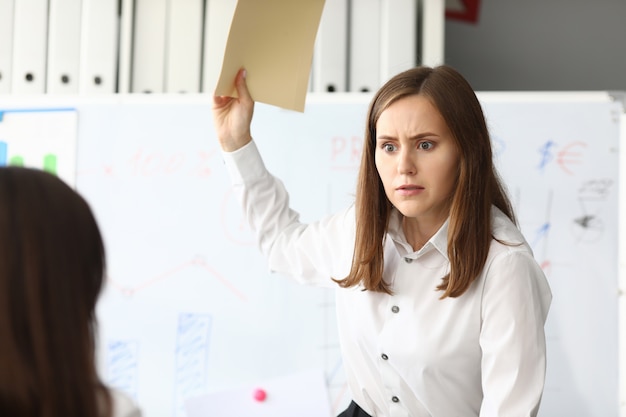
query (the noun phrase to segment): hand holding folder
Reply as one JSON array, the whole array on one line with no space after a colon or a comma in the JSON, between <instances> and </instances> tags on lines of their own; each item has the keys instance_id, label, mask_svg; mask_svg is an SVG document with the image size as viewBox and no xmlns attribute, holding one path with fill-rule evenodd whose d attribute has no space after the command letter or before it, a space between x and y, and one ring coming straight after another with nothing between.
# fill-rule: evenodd
<instances>
[{"instance_id":1,"label":"hand holding folder","mask_svg":"<svg viewBox=\"0 0 626 417\"><path fill-rule=\"evenodd\" d=\"M215 87L214 95L237 96L234 84L235 76L240 68L246 68L248 75L247 82L252 97L256 101L302 112L304 108L310 73L315 40L325 0L306 0L302 1L284 0L238 0L229 33L220 74Z\"/></svg>"}]
</instances>

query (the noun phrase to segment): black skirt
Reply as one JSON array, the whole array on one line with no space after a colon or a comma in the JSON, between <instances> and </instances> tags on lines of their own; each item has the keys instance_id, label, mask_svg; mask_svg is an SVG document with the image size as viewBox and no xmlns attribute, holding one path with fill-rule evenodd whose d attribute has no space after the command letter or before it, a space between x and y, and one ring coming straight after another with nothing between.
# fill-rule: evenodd
<instances>
[{"instance_id":1,"label":"black skirt","mask_svg":"<svg viewBox=\"0 0 626 417\"><path fill-rule=\"evenodd\" d=\"M338 417L372 417L364 411L353 401L352 401L347 409L341 413Z\"/></svg>"}]
</instances>

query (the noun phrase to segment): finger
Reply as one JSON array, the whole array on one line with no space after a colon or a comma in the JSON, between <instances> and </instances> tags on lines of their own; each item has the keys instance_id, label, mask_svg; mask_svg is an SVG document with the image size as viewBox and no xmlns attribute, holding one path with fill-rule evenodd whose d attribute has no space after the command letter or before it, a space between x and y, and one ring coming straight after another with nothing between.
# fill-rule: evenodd
<instances>
[{"instance_id":1,"label":"finger","mask_svg":"<svg viewBox=\"0 0 626 417\"><path fill-rule=\"evenodd\" d=\"M223 96L213 96L213 102L215 107L222 107L229 103L232 99L231 97Z\"/></svg>"},{"instance_id":2,"label":"finger","mask_svg":"<svg viewBox=\"0 0 626 417\"><path fill-rule=\"evenodd\" d=\"M247 85L246 79L247 73L245 68L241 68L238 73L236 77L236 83L235 81L238 97L247 101L252 101Z\"/></svg>"}]
</instances>

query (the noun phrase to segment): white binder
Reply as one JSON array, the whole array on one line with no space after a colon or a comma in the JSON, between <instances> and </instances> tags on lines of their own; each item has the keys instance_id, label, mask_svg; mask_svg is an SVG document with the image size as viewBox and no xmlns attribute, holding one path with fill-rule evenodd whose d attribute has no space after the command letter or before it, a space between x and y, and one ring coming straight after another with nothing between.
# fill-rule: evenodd
<instances>
[{"instance_id":1,"label":"white binder","mask_svg":"<svg viewBox=\"0 0 626 417\"><path fill-rule=\"evenodd\" d=\"M221 71L221 66L229 33L230 25L232 21L237 3L237 0L206 0L204 43L202 85L202 91L208 93L212 94L214 90Z\"/></svg>"},{"instance_id":2,"label":"white binder","mask_svg":"<svg viewBox=\"0 0 626 417\"><path fill-rule=\"evenodd\" d=\"M44 94L46 87L46 60L48 17L48 0L20 0L14 2L14 17L12 79L12 93L21 94Z\"/></svg>"},{"instance_id":3,"label":"white binder","mask_svg":"<svg viewBox=\"0 0 626 417\"><path fill-rule=\"evenodd\" d=\"M165 92L172 93L185 92L196 93L200 91L201 60L203 28L203 0L170 0L168 17L165 78Z\"/></svg>"},{"instance_id":4,"label":"white binder","mask_svg":"<svg viewBox=\"0 0 626 417\"><path fill-rule=\"evenodd\" d=\"M117 93L131 93L132 59L133 29L134 15L134 0L121 0L120 4L119 35L118 62L118 76Z\"/></svg>"},{"instance_id":5,"label":"white binder","mask_svg":"<svg viewBox=\"0 0 626 417\"><path fill-rule=\"evenodd\" d=\"M390 78L400 72L415 66L417 63L417 23L418 13L417 0L381 0L381 42L380 75L381 83L386 82Z\"/></svg>"},{"instance_id":6,"label":"white binder","mask_svg":"<svg viewBox=\"0 0 626 417\"><path fill-rule=\"evenodd\" d=\"M81 12L82 0L50 0L49 7L49 22L47 58L47 87L46 92L55 94L59 93L72 94L78 93L79 85L79 71L81 28Z\"/></svg>"},{"instance_id":7,"label":"white binder","mask_svg":"<svg viewBox=\"0 0 626 417\"><path fill-rule=\"evenodd\" d=\"M0 39L2 40L0 43L0 94L5 94L10 93L11 89L12 59L12 48L14 13L14 0L0 0Z\"/></svg>"},{"instance_id":8,"label":"white binder","mask_svg":"<svg viewBox=\"0 0 626 417\"><path fill-rule=\"evenodd\" d=\"M343 92L347 91L348 35L348 0L326 0L321 18L315 45L313 61L312 80L312 91L319 92Z\"/></svg>"},{"instance_id":9,"label":"white binder","mask_svg":"<svg viewBox=\"0 0 626 417\"><path fill-rule=\"evenodd\" d=\"M445 55L444 57L445 13L445 0L430 0L422 2L422 21L421 40L422 50L421 64L429 66L436 66L444 63Z\"/></svg>"},{"instance_id":10,"label":"white binder","mask_svg":"<svg viewBox=\"0 0 626 417\"><path fill-rule=\"evenodd\" d=\"M131 85L131 93L160 93L164 91L166 31L168 0L135 0L134 34Z\"/></svg>"},{"instance_id":11,"label":"white binder","mask_svg":"<svg viewBox=\"0 0 626 417\"><path fill-rule=\"evenodd\" d=\"M381 22L380 17L381 0L351 0L350 15L349 77L348 81L349 91L354 92L374 92L380 87L380 26Z\"/></svg>"},{"instance_id":12,"label":"white binder","mask_svg":"<svg viewBox=\"0 0 626 417\"><path fill-rule=\"evenodd\" d=\"M82 15L80 74L80 81L79 92L86 94L101 94L112 93L116 92L117 52L118 12L118 0L83 0Z\"/></svg>"}]
</instances>

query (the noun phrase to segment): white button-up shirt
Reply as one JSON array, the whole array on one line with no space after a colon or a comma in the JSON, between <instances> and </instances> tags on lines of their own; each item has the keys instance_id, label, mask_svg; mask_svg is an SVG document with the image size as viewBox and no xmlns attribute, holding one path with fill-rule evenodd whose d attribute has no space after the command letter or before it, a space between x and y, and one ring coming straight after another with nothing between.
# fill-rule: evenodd
<instances>
[{"instance_id":1,"label":"white button-up shirt","mask_svg":"<svg viewBox=\"0 0 626 417\"><path fill-rule=\"evenodd\" d=\"M353 207L315 223L301 224L297 213L289 208L289 198L284 186L266 170L255 144L251 143L236 151L223 154L235 190L243 205L246 217L257 232L261 250L267 256L270 269L293 277L303 283L336 288L336 308L344 368L354 401L373 417L457 417L536 416L544 387L546 360L544 325L551 301L551 291L544 275L518 228L498 208L492 210L492 233L501 243L493 239L483 271L461 297L440 299L442 293L435 288L449 271L447 252L447 222L419 251L414 251L403 235L400 212L393 210L385 245L384 279L391 284L392 295L370 291L357 287L343 289L329 278L346 278L350 269L355 239L355 211Z\"/></svg>"}]
</instances>

